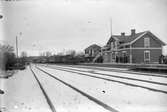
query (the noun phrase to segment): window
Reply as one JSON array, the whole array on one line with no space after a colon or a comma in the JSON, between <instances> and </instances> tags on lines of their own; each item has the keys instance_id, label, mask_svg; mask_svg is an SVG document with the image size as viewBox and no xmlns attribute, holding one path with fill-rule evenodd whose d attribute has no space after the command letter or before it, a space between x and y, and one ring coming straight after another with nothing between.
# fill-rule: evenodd
<instances>
[{"instance_id":1,"label":"window","mask_svg":"<svg viewBox=\"0 0 167 112\"><path fill-rule=\"evenodd\" d=\"M114 45L112 41L111 43L111 49L115 48L114 47Z\"/></svg>"},{"instance_id":2,"label":"window","mask_svg":"<svg viewBox=\"0 0 167 112\"><path fill-rule=\"evenodd\" d=\"M92 50L90 49L89 51L89 55L92 55Z\"/></svg>"},{"instance_id":3,"label":"window","mask_svg":"<svg viewBox=\"0 0 167 112\"><path fill-rule=\"evenodd\" d=\"M129 62L128 61L127 51L122 51L122 55L121 62L125 63Z\"/></svg>"},{"instance_id":4,"label":"window","mask_svg":"<svg viewBox=\"0 0 167 112\"><path fill-rule=\"evenodd\" d=\"M115 41L115 49L117 49L117 41Z\"/></svg>"},{"instance_id":5,"label":"window","mask_svg":"<svg viewBox=\"0 0 167 112\"><path fill-rule=\"evenodd\" d=\"M144 61L150 61L150 51L144 51Z\"/></svg>"},{"instance_id":6,"label":"window","mask_svg":"<svg viewBox=\"0 0 167 112\"><path fill-rule=\"evenodd\" d=\"M144 47L150 47L150 38L144 38Z\"/></svg>"},{"instance_id":7,"label":"window","mask_svg":"<svg viewBox=\"0 0 167 112\"><path fill-rule=\"evenodd\" d=\"M127 56L127 51L122 51L122 55L123 57Z\"/></svg>"},{"instance_id":8,"label":"window","mask_svg":"<svg viewBox=\"0 0 167 112\"><path fill-rule=\"evenodd\" d=\"M118 56L118 52L115 52L115 56Z\"/></svg>"},{"instance_id":9,"label":"window","mask_svg":"<svg viewBox=\"0 0 167 112\"><path fill-rule=\"evenodd\" d=\"M112 55L112 59L115 60L115 53L113 51Z\"/></svg>"},{"instance_id":10,"label":"window","mask_svg":"<svg viewBox=\"0 0 167 112\"><path fill-rule=\"evenodd\" d=\"M130 46L128 45L126 45L125 48L130 48Z\"/></svg>"},{"instance_id":11,"label":"window","mask_svg":"<svg viewBox=\"0 0 167 112\"><path fill-rule=\"evenodd\" d=\"M92 48L92 56L94 56L94 50Z\"/></svg>"},{"instance_id":12,"label":"window","mask_svg":"<svg viewBox=\"0 0 167 112\"><path fill-rule=\"evenodd\" d=\"M122 46L120 47L119 48L119 49L123 49L123 46Z\"/></svg>"}]
</instances>

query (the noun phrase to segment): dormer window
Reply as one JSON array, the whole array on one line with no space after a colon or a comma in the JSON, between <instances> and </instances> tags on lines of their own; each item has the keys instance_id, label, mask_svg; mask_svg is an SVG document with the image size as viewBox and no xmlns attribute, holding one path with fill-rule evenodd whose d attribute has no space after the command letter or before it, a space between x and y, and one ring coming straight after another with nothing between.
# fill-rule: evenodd
<instances>
[{"instance_id":1,"label":"dormer window","mask_svg":"<svg viewBox=\"0 0 167 112\"><path fill-rule=\"evenodd\" d=\"M146 48L150 47L150 38L144 38L144 47L148 47Z\"/></svg>"}]
</instances>

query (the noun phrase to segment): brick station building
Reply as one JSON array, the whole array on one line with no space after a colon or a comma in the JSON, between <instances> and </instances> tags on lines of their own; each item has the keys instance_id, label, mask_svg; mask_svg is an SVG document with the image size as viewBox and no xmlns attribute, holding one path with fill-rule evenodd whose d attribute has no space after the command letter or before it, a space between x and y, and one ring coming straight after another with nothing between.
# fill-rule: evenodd
<instances>
[{"instance_id":1,"label":"brick station building","mask_svg":"<svg viewBox=\"0 0 167 112\"><path fill-rule=\"evenodd\" d=\"M147 31L136 33L135 29L132 29L130 35L125 35L125 33L121 33L121 35L112 35L105 46L102 49L103 62L106 63L145 63L157 63L159 62L159 58L162 54L162 47L166 44L163 42L151 32L149 31Z\"/></svg>"}]
</instances>

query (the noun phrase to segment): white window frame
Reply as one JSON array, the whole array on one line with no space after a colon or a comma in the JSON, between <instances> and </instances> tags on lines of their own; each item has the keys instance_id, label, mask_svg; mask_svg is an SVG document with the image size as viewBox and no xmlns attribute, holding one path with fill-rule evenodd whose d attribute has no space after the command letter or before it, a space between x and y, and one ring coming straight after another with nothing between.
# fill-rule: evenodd
<instances>
[{"instance_id":1,"label":"white window frame","mask_svg":"<svg viewBox=\"0 0 167 112\"><path fill-rule=\"evenodd\" d=\"M145 37L144 40L144 47L146 48L150 47L150 38L149 37Z\"/></svg>"},{"instance_id":2,"label":"white window frame","mask_svg":"<svg viewBox=\"0 0 167 112\"><path fill-rule=\"evenodd\" d=\"M111 43L111 49L115 48L114 47L114 43L112 41Z\"/></svg>"},{"instance_id":3,"label":"white window frame","mask_svg":"<svg viewBox=\"0 0 167 112\"><path fill-rule=\"evenodd\" d=\"M144 50L144 61L150 61L150 57L150 51L146 50L145 52ZM146 59L145 55L146 57L145 53L149 53L148 55L149 57L148 59Z\"/></svg>"},{"instance_id":4,"label":"white window frame","mask_svg":"<svg viewBox=\"0 0 167 112\"><path fill-rule=\"evenodd\" d=\"M88 54L91 55L91 49L90 49Z\"/></svg>"},{"instance_id":5,"label":"white window frame","mask_svg":"<svg viewBox=\"0 0 167 112\"><path fill-rule=\"evenodd\" d=\"M92 56L94 56L94 53L95 55L93 48L92 50Z\"/></svg>"},{"instance_id":6,"label":"white window frame","mask_svg":"<svg viewBox=\"0 0 167 112\"><path fill-rule=\"evenodd\" d=\"M113 51L111 54L111 61L114 62L115 62L116 57L115 59L115 53Z\"/></svg>"},{"instance_id":7,"label":"white window frame","mask_svg":"<svg viewBox=\"0 0 167 112\"><path fill-rule=\"evenodd\" d=\"M117 49L117 41L115 41L115 49Z\"/></svg>"}]
</instances>

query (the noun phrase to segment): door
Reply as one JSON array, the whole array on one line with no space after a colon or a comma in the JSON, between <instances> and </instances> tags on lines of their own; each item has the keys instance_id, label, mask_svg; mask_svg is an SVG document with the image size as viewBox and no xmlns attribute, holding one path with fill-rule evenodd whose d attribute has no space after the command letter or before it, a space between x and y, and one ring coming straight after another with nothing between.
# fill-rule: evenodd
<instances>
[{"instance_id":1,"label":"door","mask_svg":"<svg viewBox=\"0 0 167 112\"><path fill-rule=\"evenodd\" d=\"M149 63L150 61L150 51L144 51L144 62Z\"/></svg>"}]
</instances>

